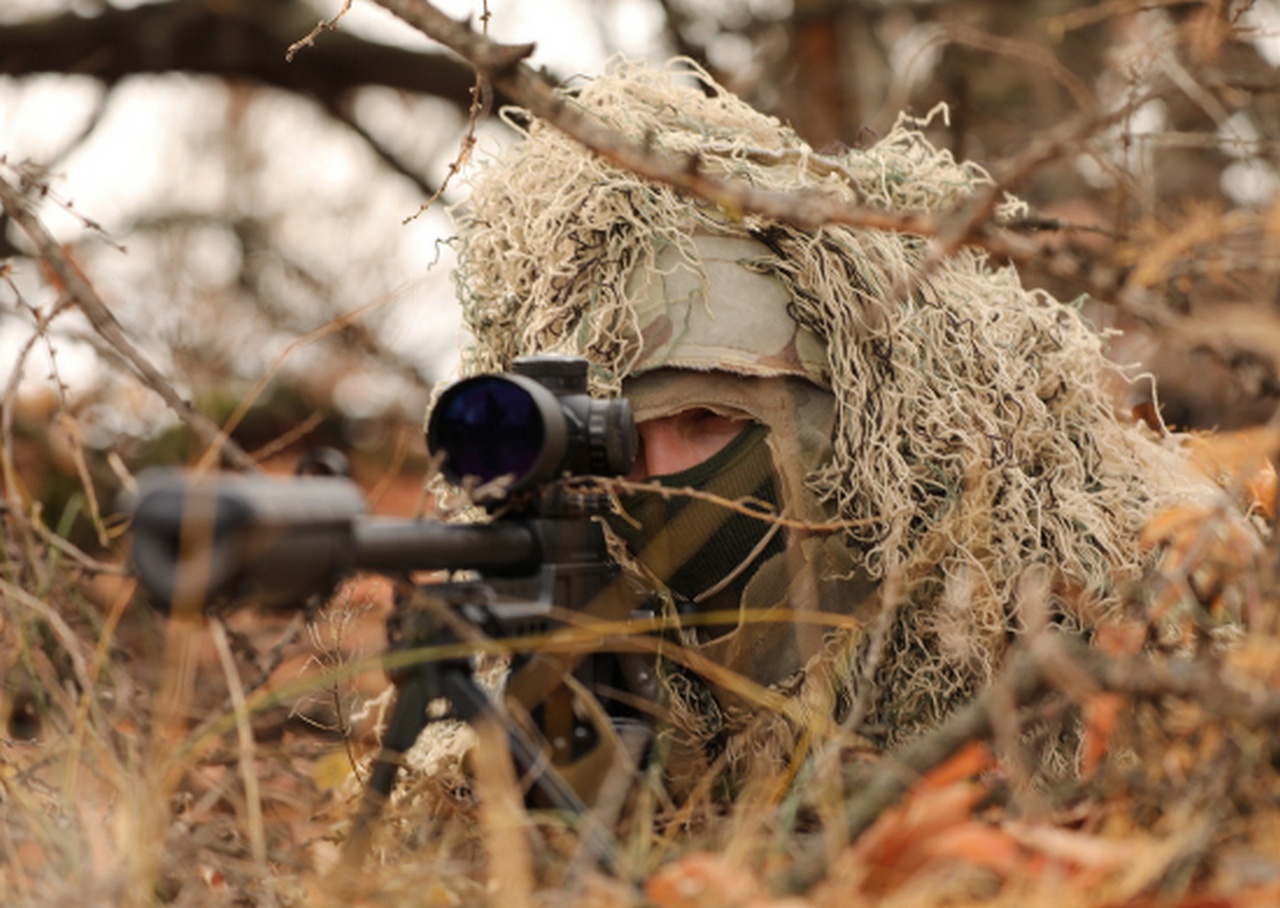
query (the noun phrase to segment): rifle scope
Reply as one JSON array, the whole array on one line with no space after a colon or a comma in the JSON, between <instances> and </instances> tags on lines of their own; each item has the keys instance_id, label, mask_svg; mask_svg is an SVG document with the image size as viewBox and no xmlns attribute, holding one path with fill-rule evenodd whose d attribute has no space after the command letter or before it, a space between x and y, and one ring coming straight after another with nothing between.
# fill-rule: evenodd
<instances>
[{"instance_id":1,"label":"rifle scope","mask_svg":"<svg viewBox=\"0 0 1280 908\"><path fill-rule=\"evenodd\" d=\"M265 476L193 476L176 470L153 470L140 477L140 492L125 506L133 515L133 558L141 583L165 609L183 601L198 605L218 596L250 597L264 607L289 607L330 588L349 570L477 570L494 577L536 574L551 548L574 551L572 521L550 521L542 530L521 519L498 520L485 526L447 525L430 521L369 518L360 489L349 480L333 476L306 476L287 481ZM473 498L486 504L502 503L508 496L569 475L616 475L629 470L638 446L631 408L626 399L596 400L586 394L587 361L556 356L518 359L514 374L484 375L457 382L442 394L429 420L428 445L450 482L473 485ZM553 542L549 526L562 524ZM519 507L511 516L526 516Z\"/></svg>"},{"instance_id":2,"label":"rifle scope","mask_svg":"<svg viewBox=\"0 0 1280 908\"><path fill-rule=\"evenodd\" d=\"M637 440L630 404L626 399L594 399L587 394L587 361L579 358L547 355L516 359L513 373L482 375L460 381L445 390L434 407L427 428L427 446L433 456L442 456L441 470L448 481L480 490L492 483L497 487L487 496L501 498L560 477L564 473L579 475L616 475L628 472L636 454Z\"/></svg>"}]
</instances>

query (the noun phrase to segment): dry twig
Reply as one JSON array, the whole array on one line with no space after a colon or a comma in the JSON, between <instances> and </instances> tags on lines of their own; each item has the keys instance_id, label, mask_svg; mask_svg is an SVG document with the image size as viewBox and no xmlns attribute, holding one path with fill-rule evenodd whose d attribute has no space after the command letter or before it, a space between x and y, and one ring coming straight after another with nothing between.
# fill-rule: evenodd
<instances>
[{"instance_id":1,"label":"dry twig","mask_svg":"<svg viewBox=\"0 0 1280 908\"><path fill-rule=\"evenodd\" d=\"M1040 636L1012 652L1004 670L994 684L940 726L887 755L870 775L847 779L847 787L857 786L845 807L844 818L847 841L854 841L891 807L898 803L922 777L948 760L970 742L991 741L996 733L996 710L1024 710L1050 693L1060 692L1078 704L1099 691L1139 700L1155 700L1169 697L1194 702L1207 713L1252 729L1270 728L1280 717L1280 695L1244 691L1224 682L1218 666L1190 658L1159 659L1144 653L1127 656L1110 656L1099 650L1058 637ZM822 879L827 869L825 849L817 847L805 854L783 881L783 887L794 892L805 891Z\"/></svg>"},{"instance_id":2,"label":"dry twig","mask_svg":"<svg viewBox=\"0 0 1280 908\"><path fill-rule=\"evenodd\" d=\"M142 381L162 399L206 444L219 447L227 464L241 470L257 470L251 458L221 431L218 426L179 396L167 379L130 340L114 315L98 295L91 282L70 259L33 212L21 192L0 176L0 206L26 233L41 258L53 272L62 289L83 312L99 335L124 357Z\"/></svg>"},{"instance_id":3,"label":"dry twig","mask_svg":"<svg viewBox=\"0 0 1280 908\"><path fill-rule=\"evenodd\" d=\"M933 237L952 226L952 218L909 212L892 212L871 208L851 206L817 193L762 191L739 182L715 178L702 172L697 159L675 160L624 139L617 132L594 121L567 104L543 78L522 61L533 52L533 45L501 45L474 31L467 23L451 19L426 0L375 0L380 5L468 61L482 77L524 107L611 162L646 179L671 186L711 202L734 216L754 215L813 230L832 225L884 230ZM1043 256L1045 244L1010 230L963 215L959 223L968 225L962 243L979 246L998 256L1021 262Z\"/></svg>"}]
</instances>

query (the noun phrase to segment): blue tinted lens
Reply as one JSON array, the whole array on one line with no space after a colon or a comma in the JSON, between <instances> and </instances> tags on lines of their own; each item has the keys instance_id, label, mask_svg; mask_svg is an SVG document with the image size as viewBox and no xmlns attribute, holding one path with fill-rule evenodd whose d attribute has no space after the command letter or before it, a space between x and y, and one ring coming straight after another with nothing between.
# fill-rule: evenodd
<instances>
[{"instance_id":1,"label":"blue tinted lens","mask_svg":"<svg viewBox=\"0 0 1280 908\"><path fill-rule=\"evenodd\" d=\"M508 380L498 377L480 377L455 386L440 403L441 410L436 418L437 447L445 452L445 470L456 479L475 477L484 483L506 475L513 475L518 482L536 465L543 444L544 428L541 416L529 392Z\"/></svg>"}]
</instances>

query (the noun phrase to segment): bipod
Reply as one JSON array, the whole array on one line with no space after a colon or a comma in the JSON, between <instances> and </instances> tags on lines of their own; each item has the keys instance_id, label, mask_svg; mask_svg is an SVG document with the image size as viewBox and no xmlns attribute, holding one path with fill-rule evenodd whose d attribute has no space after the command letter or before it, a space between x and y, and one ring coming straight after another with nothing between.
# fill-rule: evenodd
<instances>
[{"instance_id":1,"label":"bipod","mask_svg":"<svg viewBox=\"0 0 1280 908\"><path fill-rule=\"evenodd\" d=\"M381 816L409 751L430 723L448 719L471 723L491 722L505 731L516 772L532 786L527 800L539 795L542 804L579 819L584 850L605 870L613 872L616 862L616 843L568 782L556 771L545 751L506 710L477 683L469 654L416 660L399 666L393 656L388 674L396 687L395 706L343 848L343 864L359 867L370 850L374 825ZM475 609L484 609L490 592L484 583L463 583L413 587L404 597L398 594L396 611L388 621L390 644L387 656L430 647L445 647L482 640ZM437 703L447 703L447 709L431 709Z\"/></svg>"}]
</instances>

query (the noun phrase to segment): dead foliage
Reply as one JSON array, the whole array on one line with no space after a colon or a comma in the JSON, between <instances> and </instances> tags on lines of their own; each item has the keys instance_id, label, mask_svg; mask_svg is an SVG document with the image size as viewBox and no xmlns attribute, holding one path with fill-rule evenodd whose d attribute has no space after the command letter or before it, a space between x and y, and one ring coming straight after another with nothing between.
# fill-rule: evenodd
<instances>
[{"instance_id":1,"label":"dead foliage","mask_svg":"<svg viewBox=\"0 0 1280 908\"><path fill-rule=\"evenodd\" d=\"M1256 405L1264 420L1245 431L1185 438L1197 468L1230 495L1219 502L1164 511L1147 525L1142 542L1164 553L1158 568L1128 584L1117 617L1094 625L1086 643L1043 631L1021 636L992 686L937 727L887 754L872 754L851 730L816 728L801 760L749 785L730 801L702 790L678 804L644 783L610 828L613 868L593 862L573 821L526 809L502 748L483 744L477 761L449 758L401 786L375 830L370 857L354 869L340 858L388 701L377 660L389 593L379 581L352 582L317 614L261 616L248 611L195 622L163 622L139 602L122 558L122 529L108 503L133 466L83 441L84 415L55 376L47 396L21 395L18 366L1 376L0 449L0 901L7 905L529 905L786 906L1026 905L1191 908L1271 906L1280 901L1280 583L1274 537L1280 434L1264 417L1275 407L1280 327L1250 317L1275 299L1274 245L1280 206L1238 211L1202 204L1161 208L1115 234L991 230L962 216L926 224L949 242L976 241L1058 281L1069 277L1119 309L1132 335L1173 352L1196 385L1194 364L1211 364L1223 390L1190 407L1180 424L1225 425L1229 400ZM31 220L44 297L29 302L2 271L0 289L31 330L23 355L51 342L51 324L77 310L86 314L95 338L139 387L162 398L190 426L189 459L260 465L138 352L75 260ZM1241 24L1231 3L1154 4L1107 2L1055 22L1064 34L1166 5L1193 64L1219 64ZM30 214L40 184L0 167L9 217ZM1076 772L1046 771L1046 738L1064 728L1079 740ZM486 74L518 93L527 78L510 56L485 56ZM1104 121L1087 116L1032 149L1047 158ZM699 192L698 169L649 161L649 176ZM390 488L389 507L412 512L417 479ZM1236 306L1230 319L1211 316L1224 300ZM614 157L645 165L628 146ZM1163 430L1154 405L1142 410Z\"/></svg>"}]
</instances>

